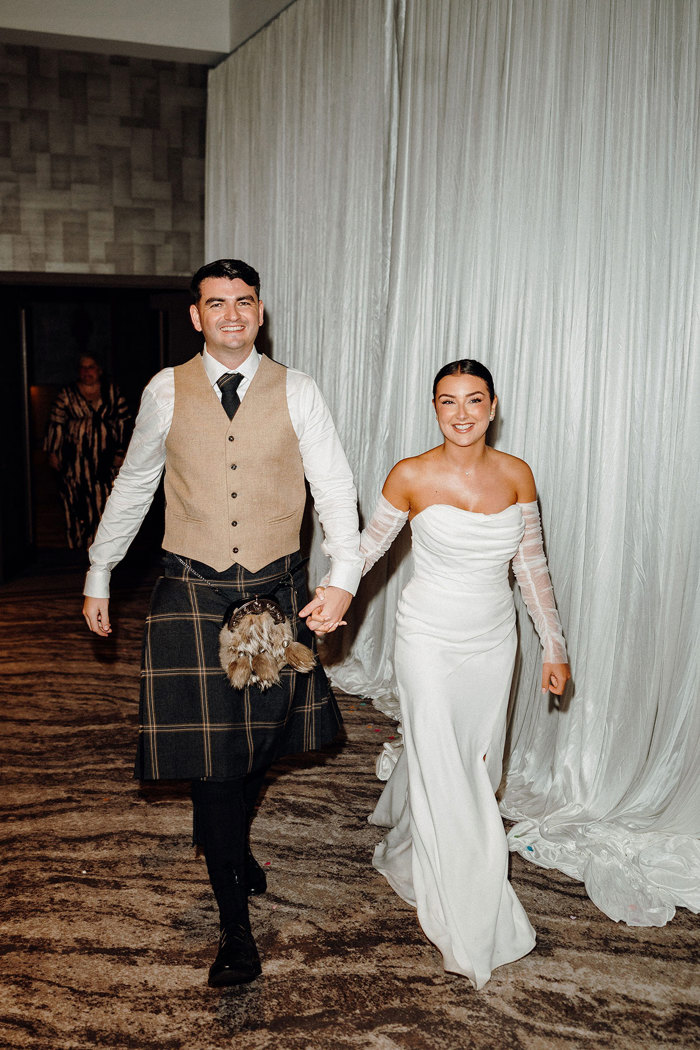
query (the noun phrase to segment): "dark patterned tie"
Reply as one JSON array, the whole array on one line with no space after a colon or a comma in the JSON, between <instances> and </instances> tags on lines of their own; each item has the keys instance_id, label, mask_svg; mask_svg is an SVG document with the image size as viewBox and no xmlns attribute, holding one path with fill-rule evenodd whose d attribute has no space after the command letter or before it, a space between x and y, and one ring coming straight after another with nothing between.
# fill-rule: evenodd
<instances>
[{"instance_id":1,"label":"dark patterned tie","mask_svg":"<svg viewBox=\"0 0 700 1050\"><path fill-rule=\"evenodd\" d=\"M222 393L222 404L229 418L232 419L240 405L240 399L237 392L237 389L244 377L241 373L236 372L232 373L225 373L216 381Z\"/></svg>"}]
</instances>

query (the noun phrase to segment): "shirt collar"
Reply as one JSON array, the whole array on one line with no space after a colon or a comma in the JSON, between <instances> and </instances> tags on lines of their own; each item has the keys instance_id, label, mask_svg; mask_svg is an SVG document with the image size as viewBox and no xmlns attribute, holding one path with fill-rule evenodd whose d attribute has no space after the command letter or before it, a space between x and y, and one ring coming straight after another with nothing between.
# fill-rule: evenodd
<instances>
[{"instance_id":1,"label":"shirt collar","mask_svg":"<svg viewBox=\"0 0 700 1050\"><path fill-rule=\"evenodd\" d=\"M213 387L219 378L231 370L227 368L209 354L205 346L202 357L205 370L210 382ZM258 368L260 360L260 355L254 347L248 356L234 371L241 373L248 381L252 380Z\"/></svg>"}]
</instances>

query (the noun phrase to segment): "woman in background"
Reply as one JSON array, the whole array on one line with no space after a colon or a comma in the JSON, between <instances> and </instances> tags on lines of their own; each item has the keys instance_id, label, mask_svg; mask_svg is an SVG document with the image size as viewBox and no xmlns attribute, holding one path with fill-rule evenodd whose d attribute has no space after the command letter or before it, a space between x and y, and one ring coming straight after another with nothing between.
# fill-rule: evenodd
<instances>
[{"instance_id":1,"label":"woman in background","mask_svg":"<svg viewBox=\"0 0 700 1050\"><path fill-rule=\"evenodd\" d=\"M92 356L81 355L77 381L61 389L51 409L45 446L51 467L58 472L60 494L64 509L68 545L72 548L87 548L91 543L114 478L123 461L131 419L127 403L111 380L103 379L100 366Z\"/></svg>"}]
</instances>

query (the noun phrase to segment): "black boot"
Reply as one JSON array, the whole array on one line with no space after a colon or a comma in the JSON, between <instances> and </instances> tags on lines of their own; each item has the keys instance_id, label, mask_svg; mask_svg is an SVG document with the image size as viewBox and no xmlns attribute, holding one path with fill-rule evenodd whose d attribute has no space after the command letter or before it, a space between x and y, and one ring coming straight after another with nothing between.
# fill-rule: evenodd
<instances>
[{"instance_id":1,"label":"black boot","mask_svg":"<svg viewBox=\"0 0 700 1050\"><path fill-rule=\"evenodd\" d=\"M229 924L221 929L217 956L209 971L208 984L212 987L221 987L249 983L261 974L262 970L258 951L249 926L244 923L239 924Z\"/></svg>"},{"instance_id":2,"label":"black boot","mask_svg":"<svg viewBox=\"0 0 700 1050\"><path fill-rule=\"evenodd\" d=\"M244 871L227 868L210 871L210 879L220 910L220 933L218 953L209 971L208 984L213 987L249 983L261 974L261 964L256 945L250 928L247 899L244 884Z\"/></svg>"}]
</instances>

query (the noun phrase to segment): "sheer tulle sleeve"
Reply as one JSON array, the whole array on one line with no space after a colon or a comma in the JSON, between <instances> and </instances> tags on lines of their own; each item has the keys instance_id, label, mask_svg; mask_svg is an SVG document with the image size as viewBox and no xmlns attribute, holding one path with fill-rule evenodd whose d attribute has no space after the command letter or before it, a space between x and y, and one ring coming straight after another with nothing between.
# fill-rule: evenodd
<instances>
[{"instance_id":1,"label":"sheer tulle sleeve","mask_svg":"<svg viewBox=\"0 0 700 1050\"><path fill-rule=\"evenodd\" d=\"M363 577L389 548L408 518L408 511L400 511L387 501L384 496L380 493L372 518L360 535L360 556L364 558L364 564L362 573ZM331 573L326 573L319 586L328 586Z\"/></svg>"},{"instance_id":2,"label":"sheer tulle sleeve","mask_svg":"<svg viewBox=\"0 0 700 1050\"><path fill-rule=\"evenodd\" d=\"M538 633L543 649L543 661L551 663L568 663L565 643L543 547L541 524L537 501L520 504L525 524L524 535L512 565L524 601Z\"/></svg>"},{"instance_id":3,"label":"sheer tulle sleeve","mask_svg":"<svg viewBox=\"0 0 700 1050\"><path fill-rule=\"evenodd\" d=\"M363 577L389 548L408 518L408 511L401 511L395 508L381 493L371 519L363 530L360 539L360 555L364 557Z\"/></svg>"}]
</instances>

